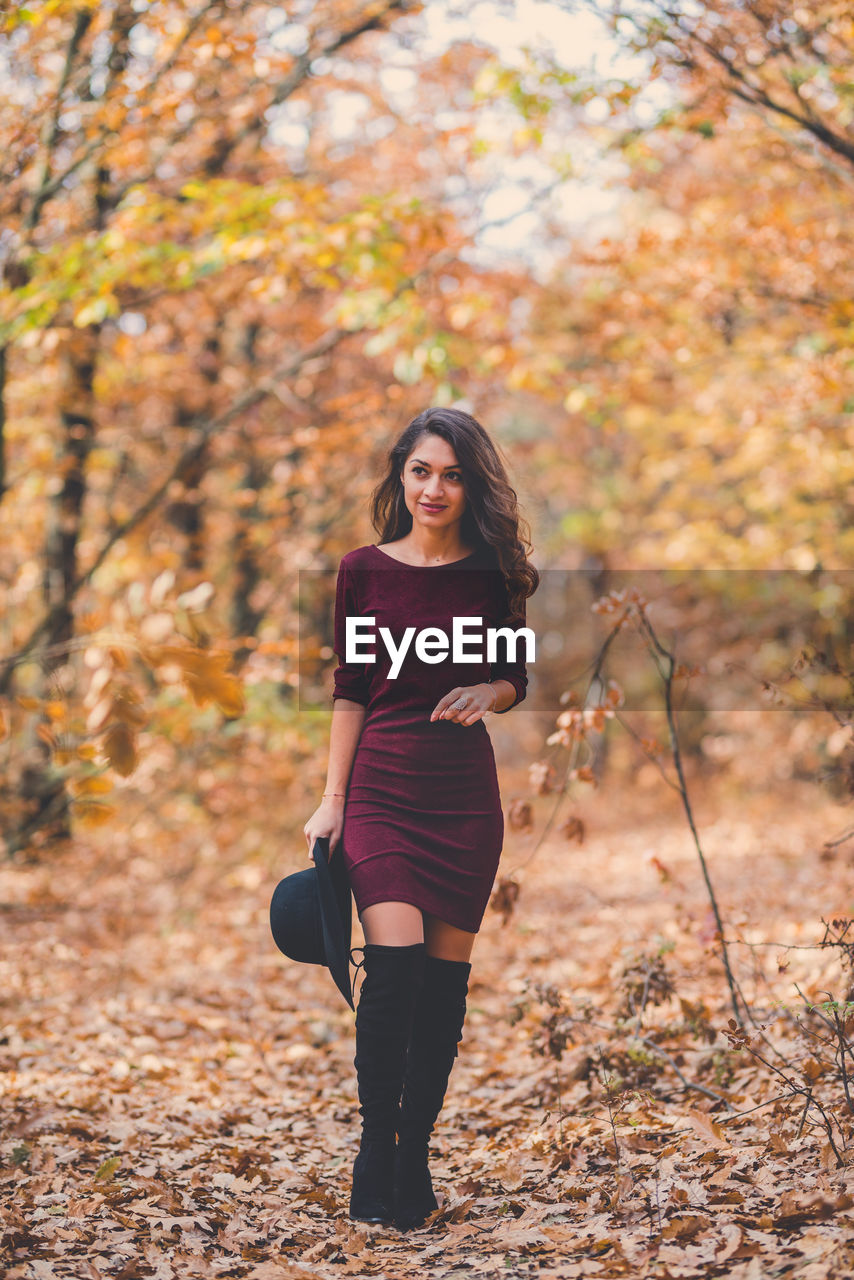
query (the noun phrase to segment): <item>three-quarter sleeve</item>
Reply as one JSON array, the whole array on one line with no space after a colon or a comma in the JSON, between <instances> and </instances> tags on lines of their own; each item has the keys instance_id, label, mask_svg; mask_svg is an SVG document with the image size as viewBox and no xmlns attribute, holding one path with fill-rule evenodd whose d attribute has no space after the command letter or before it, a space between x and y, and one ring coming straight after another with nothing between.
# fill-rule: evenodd
<instances>
[{"instance_id":1,"label":"three-quarter sleeve","mask_svg":"<svg viewBox=\"0 0 854 1280\"><path fill-rule=\"evenodd\" d=\"M526 647L524 637L519 637L516 642L516 656L514 661L509 660L506 639L498 637L498 660L490 665L490 681L500 678L511 683L516 691L516 699L508 706L494 714L503 714L512 709L526 698L528 679L525 657ZM496 625L514 630L526 626L526 607L523 601L521 612L511 618L506 616L509 606L506 585L502 583L501 599L502 603L501 615L503 619Z\"/></svg>"},{"instance_id":2,"label":"three-quarter sleeve","mask_svg":"<svg viewBox=\"0 0 854 1280\"><path fill-rule=\"evenodd\" d=\"M367 663L346 663L346 637L345 624L347 616L359 616L359 609L352 577L343 561L339 568L336 589L334 617L334 650L339 659L339 664L334 673L333 700L341 698L367 706L370 698L370 677Z\"/></svg>"}]
</instances>

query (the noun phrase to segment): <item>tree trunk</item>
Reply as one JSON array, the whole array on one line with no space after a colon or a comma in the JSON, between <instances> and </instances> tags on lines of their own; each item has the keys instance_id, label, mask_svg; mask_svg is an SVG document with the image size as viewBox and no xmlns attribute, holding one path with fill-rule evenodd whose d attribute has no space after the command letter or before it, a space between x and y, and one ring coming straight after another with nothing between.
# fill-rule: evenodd
<instances>
[{"instance_id":1,"label":"tree trunk","mask_svg":"<svg viewBox=\"0 0 854 1280\"><path fill-rule=\"evenodd\" d=\"M254 453L251 439L247 439L247 457L243 485L244 489L257 495L251 506L238 508L236 526L232 541L232 562L234 566L234 579L231 603L231 629L234 636L253 637L266 610L251 605L251 597L262 576L256 549L251 536L252 528L260 518L258 496L266 482L267 474ZM259 326L253 322L246 326L242 348L250 378L254 376L256 365L256 348ZM234 653L234 666L236 670L242 667L252 650L248 646L242 645Z\"/></svg>"},{"instance_id":2,"label":"tree trunk","mask_svg":"<svg viewBox=\"0 0 854 1280\"><path fill-rule=\"evenodd\" d=\"M70 654L74 638L73 585L78 573L78 552L86 490L86 464L94 442L95 424L94 380L102 324L98 323L79 328L71 326L60 353L61 377L59 408L60 437L57 462L58 491L48 499L42 582L42 592L48 618L40 659L43 676L39 693L44 700L70 693ZM48 719L34 716L27 730L20 785L23 817L9 841L10 853L23 848L37 831L46 840L71 837L69 803L63 780L52 766L54 732ZM110 32L111 44L105 93L108 97L126 68L129 56L129 33L135 20L134 5L124 2L115 7ZM103 164L95 164L92 185L92 228L101 233L115 204L110 172ZM75 52L87 24L77 25L73 45ZM29 221L34 226L40 207Z\"/></svg>"},{"instance_id":3,"label":"tree trunk","mask_svg":"<svg viewBox=\"0 0 854 1280\"><path fill-rule=\"evenodd\" d=\"M0 502L1 504L6 491L6 437L5 433L6 415L5 407L7 358L7 350L5 345L0 347Z\"/></svg>"},{"instance_id":4,"label":"tree trunk","mask_svg":"<svg viewBox=\"0 0 854 1280\"><path fill-rule=\"evenodd\" d=\"M205 568L205 518L201 485L207 470L209 451L207 445L196 452L177 478L184 490L183 495L170 502L164 512L165 518L184 535L183 566L189 577L194 579L203 573ZM216 412L213 391L220 377L221 364L223 319L217 316L215 331L205 341L203 354L200 360L200 369L211 392L205 408L213 418ZM200 410L179 406L176 416L177 426L185 429L195 424Z\"/></svg>"}]
</instances>

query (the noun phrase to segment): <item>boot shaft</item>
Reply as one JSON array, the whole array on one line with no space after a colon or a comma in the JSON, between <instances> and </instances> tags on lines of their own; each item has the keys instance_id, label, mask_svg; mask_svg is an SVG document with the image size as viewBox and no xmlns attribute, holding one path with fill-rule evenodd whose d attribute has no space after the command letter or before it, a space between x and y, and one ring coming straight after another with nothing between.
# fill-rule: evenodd
<instances>
[{"instance_id":1,"label":"boot shaft","mask_svg":"<svg viewBox=\"0 0 854 1280\"><path fill-rule=\"evenodd\" d=\"M466 1017L468 985L472 964L426 956L423 979L414 1012L402 1092L399 1132L401 1142L416 1148L425 1148L442 1107Z\"/></svg>"},{"instance_id":2,"label":"boot shaft","mask_svg":"<svg viewBox=\"0 0 854 1280\"><path fill-rule=\"evenodd\" d=\"M399 1105L411 1026L423 972L426 953L424 943L401 947L367 943L364 948L364 975L357 1009L354 1065L356 1069L364 1138L393 1144L398 1122Z\"/></svg>"}]
</instances>

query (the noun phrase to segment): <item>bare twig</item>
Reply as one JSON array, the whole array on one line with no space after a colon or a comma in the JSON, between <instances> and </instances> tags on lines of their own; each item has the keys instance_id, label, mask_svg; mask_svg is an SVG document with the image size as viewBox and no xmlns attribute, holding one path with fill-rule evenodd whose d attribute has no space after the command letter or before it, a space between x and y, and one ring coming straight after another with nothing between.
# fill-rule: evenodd
<instances>
[{"instance_id":1,"label":"bare twig","mask_svg":"<svg viewBox=\"0 0 854 1280\"><path fill-rule=\"evenodd\" d=\"M695 1081L689 1080L681 1071L672 1057L658 1045L647 1037L639 1037L640 1041L655 1052L669 1064L686 1088L696 1091L724 1104L728 1111L732 1111L732 1107L727 1098L723 1095Z\"/></svg>"},{"instance_id":2,"label":"bare twig","mask_svg":"<svg viewBox=\"0 0 854 1280\"><path fill-rule=\"evenodd\" d=\"M723 921L695 822L682 762L681 750L676 726L673 702L673 680L676 663L675 658L660 642L647 616L645 609L636 609L632 615L636 624L647 639L650 653L664 683L665 709L669 732L672 756L679 780L679 788L684 810L693 838L703 877L717 926L717 938L729 988L736 1022L742 1024L738 995L725 941ZM659 656L666 664L665 670L658 660Z\"/></svg>"}]
</instances>

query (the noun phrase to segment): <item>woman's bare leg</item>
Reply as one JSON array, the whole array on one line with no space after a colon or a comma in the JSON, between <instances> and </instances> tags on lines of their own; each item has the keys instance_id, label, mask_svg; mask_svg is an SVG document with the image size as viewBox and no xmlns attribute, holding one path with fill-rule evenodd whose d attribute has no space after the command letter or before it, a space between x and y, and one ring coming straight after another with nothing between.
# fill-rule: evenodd
<instances>
[{"instance_id":1,"label":"woman's bare leg","mask_svg":"<svg viewBox=\"0 0 854 1280\"><path fill-rule=\"evenodd\" d=\"M475 939L477 935L457 928L424 911L423 915L424 927L424 938L426 945L427 954L439 958L456 961L469 962Z\"/></svg>"},{"instance_id":2,"label":"woman's bare leg","mask_svg":"<svg viewBox=\"0 0 854 1280\"><path fill-rule=\"evenodd\" d=\"M369 906L361 913L360 918L366 943L390 946L408 946L424 941L424 925L421 910L409 903L394 901L386 901Z\"/></svg>"}]
</instances>

